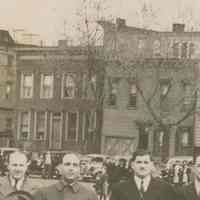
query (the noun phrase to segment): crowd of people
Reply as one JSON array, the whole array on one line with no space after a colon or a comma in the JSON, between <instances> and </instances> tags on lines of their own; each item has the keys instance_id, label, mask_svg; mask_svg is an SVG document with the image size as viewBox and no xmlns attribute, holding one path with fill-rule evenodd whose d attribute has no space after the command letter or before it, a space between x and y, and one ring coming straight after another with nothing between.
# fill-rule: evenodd
<instances>
[{"instance_id":1,"label":"crowd of people","mask_svg":"<svg viewBox=\"0 0 200 200\"><path fill-rule=\"evenodd\" d=\"M28 166L30 164L26 154L20 151L11 153L8 159L8 175L3 177L0 183L0 200L11 200L15 199L36 200L98 200L98 199L105 200L128 200L132 199L139 200L195 200L200 199L200 155L196 157L194 164L185 162L173 164L171 168L162 169L159 173L155 173L155 171L159 171L154 164L152 156L148 151L140 150L134 152L128 164L126 160L120 159L118 165L112 162L108 162L104 163L105 170L97 176L95 185L96 192L79 181L80 173L80 158L74 153L68 153L63 156L60 167L61 177L57 182L49 186L39 188L38 185L33 185L27 175Z\"/></svg>"}]
</instances>

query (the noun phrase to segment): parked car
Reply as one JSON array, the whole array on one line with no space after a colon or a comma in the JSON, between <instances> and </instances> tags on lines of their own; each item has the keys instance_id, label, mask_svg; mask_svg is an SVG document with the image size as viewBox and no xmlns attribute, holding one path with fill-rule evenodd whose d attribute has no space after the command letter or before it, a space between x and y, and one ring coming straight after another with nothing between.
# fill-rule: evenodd
<instances>
[{"instance_id":1,"label":"parked car","mask_svg":"<svg viewBox=\"0 0 200 200\"><path fill-rule=\"evenodd\" d=\"M175 164L182 164L183 162L187 162L188 163L193 161L193 157L191 156L174 156L176 157L172 157L167 161L166 166L166 168L169 169Z\"/></svg>"},{"instance_id":2,"label":"parked car","mask_svg":"<svg viewBox=\"0 0 200 200\"><path fill-rule=\"evenodd\" d=\"M96 177L99 173L103 173L104 169L105 171L104 164L105 160L109 157L107 155L99 154L86 154L88 155L84 155L88 158L87 168L88 169L84 171L86 172L82 174L82 179L85 180L89 180L93 181L97 178Z\"/></svg>"}]
</instances>

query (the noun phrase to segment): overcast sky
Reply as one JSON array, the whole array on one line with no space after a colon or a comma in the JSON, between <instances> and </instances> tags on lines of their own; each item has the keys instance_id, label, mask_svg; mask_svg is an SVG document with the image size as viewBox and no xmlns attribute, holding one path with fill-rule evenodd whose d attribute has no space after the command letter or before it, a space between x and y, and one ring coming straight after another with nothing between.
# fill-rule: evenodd
<instances>
[{"instance_id":1,"label":"overcast sky","mask_svg":"<svg viewBox=\"0 0 200 200\"><path fill-rule=\"evenodd\" d=\"M64 28L64 20L66 23L66 33L73 34L72 27L77 21L77 17L76 13L80 6L81 0L0 0L1 5L0 8L0 29L8 29L13 35L13 31L17 29L23 29L24 31L15 32L15 36L18 40L20 36L25 33L29 33L38 34L34 38L39 40L43 40L49 45L56 44L57 40L63 38ZM192 21L194 28L200 30L200 0L144 0L147 5L151 5L157 17L151 24L149 28L154 28L164 30L170 30L172 22L184 22L188 23ZM125 18L128 25L137 26L141 26L141 20L138 15L139 11L141 10L142 0L107 0L105 15L109 16Z\"/></svg>"}]
</instances>

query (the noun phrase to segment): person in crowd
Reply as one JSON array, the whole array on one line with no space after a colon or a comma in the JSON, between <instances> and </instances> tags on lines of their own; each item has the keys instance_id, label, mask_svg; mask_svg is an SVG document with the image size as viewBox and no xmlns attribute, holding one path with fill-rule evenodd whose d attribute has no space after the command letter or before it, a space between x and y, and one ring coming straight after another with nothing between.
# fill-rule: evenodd
<instances>
[{"instance_id":1,"label":"person in crowd","mask_svg":"<svg viewBox=\"0 0 200 200\"><path fill-rule=\"evenodd\" d=\"M180 191L181 195L181 199L184 200L199 200L200 198L200 155L198 156L197 156L194 164L191 170L192 170L193 176L194 176L193 180L189 185L183 186L181 190Z\"/></svg>"},{"instance_id":2,"label":"person in crowd","mask_svg":"<svg viewBox=\"0 0 200 200\"><path fill-rule=\"evenodd\" d=\"M32 194L37 190L37 186L35 184L35 186L29 183L31 182L27 179L26 172L29 164L27 156L22 152L14 152L9 155L8 171L8 176L3 177L2 181L0 183L0 197L5 197L11 193L15 191L23 190Z\"/></svg>"},{"instance_id":3,"label":"person in crowd","mask_svg":"<svg viewBox=\"0 0 200 200\"><path fill-rule=\"evenodd\" d=\"M47 179L51 178L52 168L52 162L51 153L48 151L45 155L44 168L45 172L45 176Z\"/></svg>"},{"instance_id":4,"label":"person in crowd","mask_svg":"<svg viewBox=\"0 0 200 200\"><path fill-rule=\"evenodd\" d=\"M85 186L78 182L78 181L80 174L80 161L78 157L73 153L68 153L63 157L61 167L60 165L61 175L62 175L59 181L56 183L52 185L45 188L42 188L35 193L34 198L36 200L64 200L62 199L69 200L97 200L98 198L95 192L91 189L89 189Z\"/></svg>"},{"instance_id":5,"label":"person in crowd","mask_svg":"<svg viewBox=\"0 0 200 200\"><path fill-rule=\"evenodd\" d=\"M134 172L133 174L128 181L127 181L117 184L112 188L110 200L127 200L131 199L138 200L174 200L178 199L178 196L174 189L171 185L164 181L163 181L159 178L153 178L152 175L153 163L152 158L150 152L143 150L136 150L138 151L134 152L131 160L131 166Z\"/></svg>"}]
</instances>

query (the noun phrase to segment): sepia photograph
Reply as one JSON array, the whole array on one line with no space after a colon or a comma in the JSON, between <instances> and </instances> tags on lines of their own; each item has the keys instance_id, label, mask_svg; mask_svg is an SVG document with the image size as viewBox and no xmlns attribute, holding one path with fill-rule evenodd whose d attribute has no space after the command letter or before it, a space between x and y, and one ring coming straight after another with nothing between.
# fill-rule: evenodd
<instances>
[{"instance_id":1,"label":"sepia photograph","mask_svg":"<svg viewBox=\"0 0 200 200\"><path fill-rule=\"evenodd\" d=\"M1 4L0 9L0 200L200 200L200 195L200 11L200 0L56 0L0 0Z\"/></svg>"}]
</instances>

